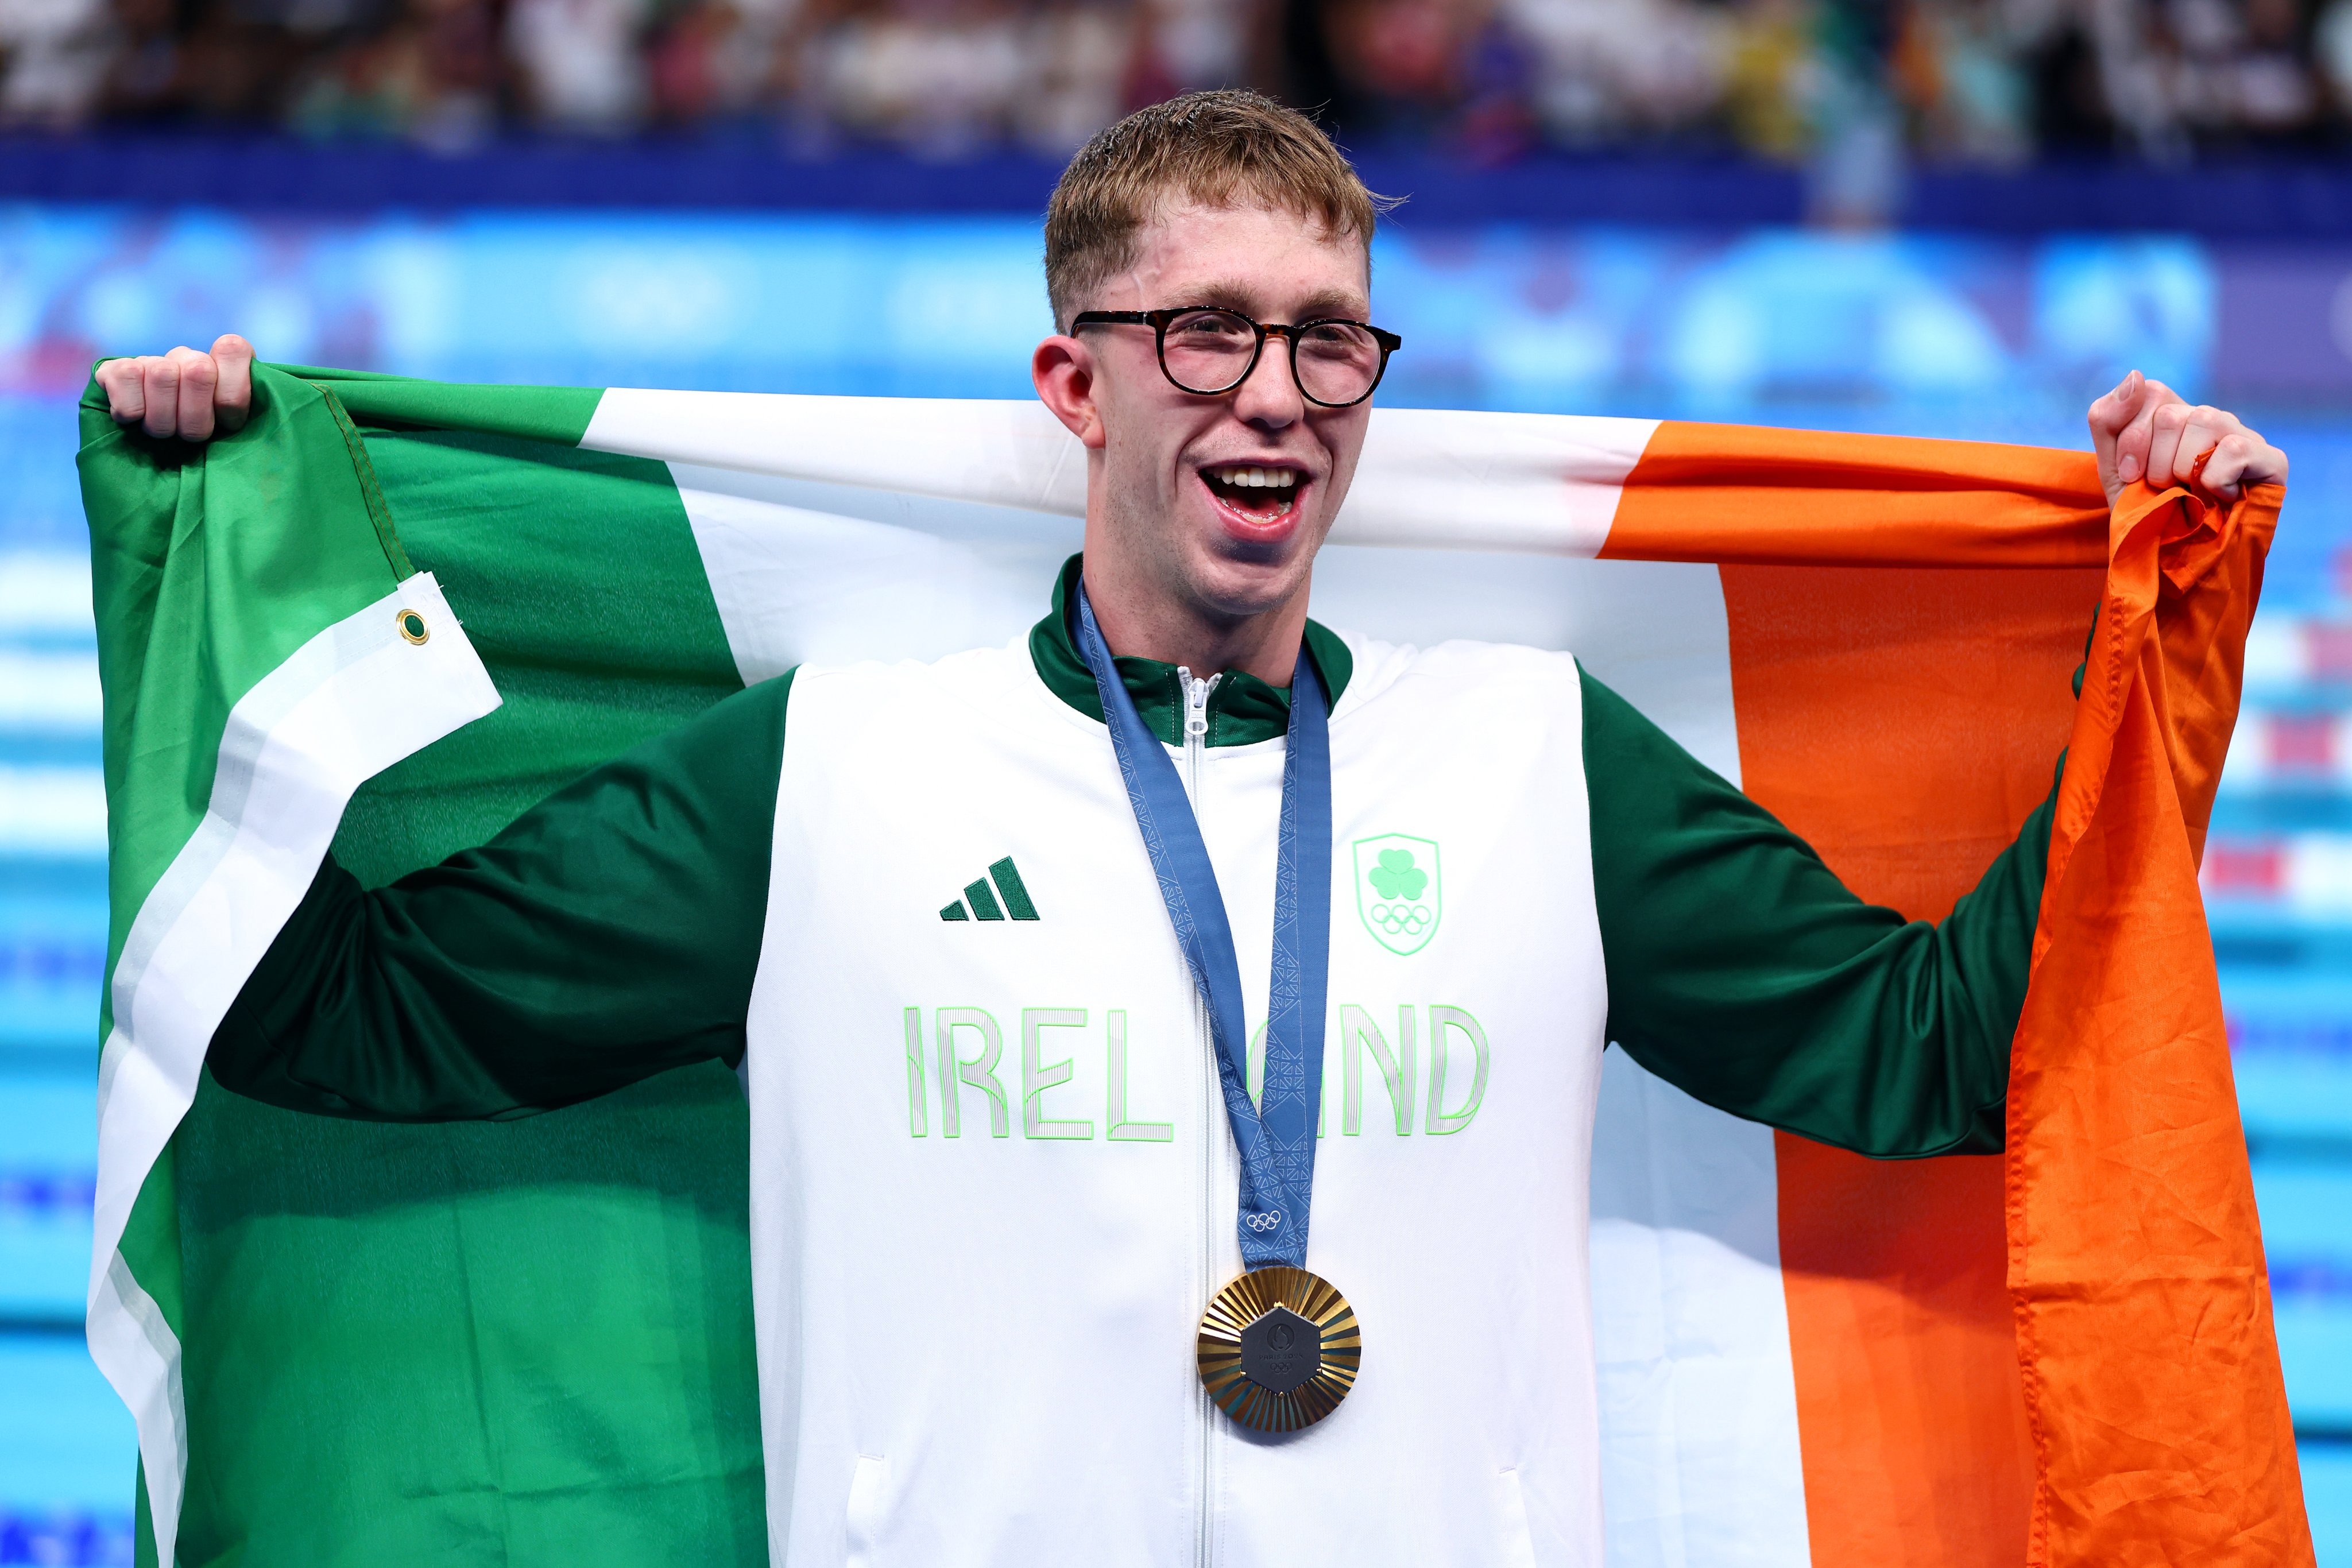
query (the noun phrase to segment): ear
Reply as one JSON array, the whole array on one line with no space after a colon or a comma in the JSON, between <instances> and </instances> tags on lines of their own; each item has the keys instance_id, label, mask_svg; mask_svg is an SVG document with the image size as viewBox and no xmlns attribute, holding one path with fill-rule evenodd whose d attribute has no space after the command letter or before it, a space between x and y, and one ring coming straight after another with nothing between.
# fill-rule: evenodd
<instances>
[{"instance_id":1,"label":"ear","mask_svg":"<svg viewBox=\"0 0 2352 1568\"><path fill-rule=\"evenodd\" d=\"M1041 400L1088 449L1100 450L1107 444L1107 434L1095 396L1096 362L1088 345L1070 335L1057 335L1043 340L1034 352L1032 365L1033 382Z\"/></svg>"}]
</instances>

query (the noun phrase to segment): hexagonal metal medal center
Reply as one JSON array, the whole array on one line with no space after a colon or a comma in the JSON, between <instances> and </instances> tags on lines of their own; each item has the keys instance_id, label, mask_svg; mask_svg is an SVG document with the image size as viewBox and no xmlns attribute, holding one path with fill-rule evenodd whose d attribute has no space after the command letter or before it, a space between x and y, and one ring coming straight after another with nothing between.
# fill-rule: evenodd
<instances>
[{"instance_id":1,"label":"hexagonal metal medal center","mask_svg":"<svg viewBox=\"0 0 2352 1568\"><path fill-rule=\"evenodd\" d=\"M1274 1394L1288 1394L1308 1382L1320 1370L1322 1358L1321 1330L1317 1323L1278 1304L1242 1330L1238 1338L1242 1373L1253 1383Z\"/></svg>"}]
</instances>

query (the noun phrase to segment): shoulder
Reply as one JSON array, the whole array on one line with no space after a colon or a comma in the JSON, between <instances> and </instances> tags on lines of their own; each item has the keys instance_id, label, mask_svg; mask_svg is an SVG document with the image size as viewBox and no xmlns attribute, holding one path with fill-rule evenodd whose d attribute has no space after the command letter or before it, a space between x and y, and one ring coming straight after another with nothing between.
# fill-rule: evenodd
<instances>
[{"instance_id":1,"label":"shoulder","mask_svg":"<svg viewBox=\"0 0 2352 1568\"><path fill-rule=\"evenodd\" d=\"M1335 713L1335 720L1357 712L1409 706L1482 709L1506 703L1539 712L1576 714L1581 702L1578 664L1570 654L1516 644L1454 640L1426 647L1381 642L1343 632L1338 633L1354 658L1353 674Z\"/></svg>"},{"instance_id":2,"label":"shoulder","mask_svg":"<svg viewBox=\"0 0 2352 1568\"><path fill-rule=\"evenodd\" d=\"M807 701L817 693L859 696L926 693L953 694L991 684L1028 667L1029 658L1024 643L965 650L930 660L866 660L838 664L803 664L793 674L798 692L794 701Z\"/></svg>"},{"instance_id":3,"label":"shoulder","mask_svg":"<svg viewBox=\"0 0 2352 1568\"><path fill-rule=\"evenodd\" d=\"M656 741L695 749L716 746L734 752L764 740L780 745L793 692L800 672L788 669L782 674L753 684L721 699Z\"/></svg>"},{"instance_id":4,"label":"shoulder","mask_svg":"<svg viewBox=\"0 0 2352 1568\"><path fill-rule=\"evenodd\" d=\"M1011 695L1036 684L1025 644L963 651L929 661L867 661L835 665L803 664L793 674L790 723L796 737L822 727L835 739L867 728L898 729L911 721L932 727L960 714L976 716L992 711L1002 714Z\"/></svg>"},{"instance_id":5,"label":"shoulder","mask_svg":"<svg viewBox=\"0 0 2352 1568\"><path fill-rule=\"evenodd\" d=\"M753 798L771 796L785 740L788 709L797 672L789 671L723 697L688 719L648 739L583 779L575 788L591 796L615 791L622 797L733 798L748 790Z\"/></svg>"}]
</instances>

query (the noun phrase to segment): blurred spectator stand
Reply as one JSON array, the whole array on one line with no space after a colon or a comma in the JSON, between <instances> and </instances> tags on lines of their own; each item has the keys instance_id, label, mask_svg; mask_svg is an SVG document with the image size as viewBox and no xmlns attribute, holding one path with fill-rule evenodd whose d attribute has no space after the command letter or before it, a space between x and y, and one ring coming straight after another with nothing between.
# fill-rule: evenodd
<instances>
[{"instance_id":1,"label":"blurred spectator stand","mask_svg":"<svg viewBox=\"0 0 2352 1568\"><path fill-rule=\"evenodd\" d=\"M1532 150L1666 145L1813 166L1831 185L1871 161L1891 203L1899 159L2000 169L2042 155L2122 155L2169 165L2210 154L2336 150L2352 126L2352 0L0 0L0 122L54 132L124 126L276 130L313 140L389 139L450 151L522 132L588 138L688 132L817 150L846 143L898 146L937 158L1012 147L1058 157L1127 109L1200 86L1252 84L1319 110L1360 152L1393 144L1441 149L1476 164L1504 162Z\"/></svg>"}]
</instances>

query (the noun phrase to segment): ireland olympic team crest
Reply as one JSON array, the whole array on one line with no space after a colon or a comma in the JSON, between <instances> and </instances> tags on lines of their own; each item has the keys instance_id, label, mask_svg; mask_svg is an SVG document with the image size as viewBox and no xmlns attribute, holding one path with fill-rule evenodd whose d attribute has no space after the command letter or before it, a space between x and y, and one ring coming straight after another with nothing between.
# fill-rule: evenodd
<instances>
[{"instance_id":1,"label":"ireland olympic team crest","mask_svg":"<svg viewBox=\"0 0 2352 1568\"><path fill-rule=\"evenodd\" d=\"M1440 920L1442 906L1438 845L1433 841L1402 834L1389 834L1356 841L1353 846L1356 896L1360 917L1375 940L1400 956L1416 952L1431 939Z\"/></svg>"}]
</instances>

